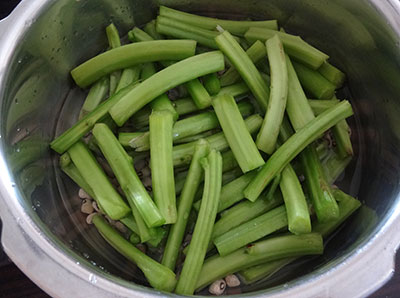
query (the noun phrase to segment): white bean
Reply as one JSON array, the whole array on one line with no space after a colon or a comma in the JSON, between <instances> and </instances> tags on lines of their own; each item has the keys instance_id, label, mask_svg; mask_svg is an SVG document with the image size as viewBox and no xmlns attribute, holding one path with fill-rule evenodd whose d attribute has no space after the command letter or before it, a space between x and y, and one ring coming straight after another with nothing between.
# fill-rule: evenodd
<instances>
[{"instance_id":1,"label":"white bean","mask_svg":"<svg viewBox=\"0 0 400 298\"><path fill-rule=\"evenodd\" d=\"M232 274L233 275L229 275L225 277L225 280L228 287L236 287L240 285L240 281L238 277L236 275Z\"/></svg>"},{"instance_id":2,"label":"white bean","mask_svg":"<svg viewBox=\"0 0 400 298\"><path fill-rule=\"evenodd\" d=\"M96 212L89 214L86 218L87 225L88 224L92 224L92 220L93 218L97 213Z\"/></svg>"},{"instance_id":3,"label":"white bean","mask_svg":"<svg viewBox=\"0 0 400 298\"><path fill-rule=\"evenodd\" d=\"M225 280L221 279L219 280L217 280L210 285L209 290L210 293L218 296L223 294L226 288L226 284Z\"/></svg>"},{"instance_id":4,"label":"white bean","mask_svg":"<svg viewBox=\"0 0 400 298\"><path fill-rule=\"evenodd\" d=\"M93 213L94 209L92 205L92 202L90 200L84 199L86 200L83 200L81 207L81 212L87 214L89 214Z\"/></svg>"},{"instance_id":5,"label":"white bean","mask_svg":"<svg viewBox=\"0 0 400 298\"><path fill-rule=\"evenodd\" d=\"M86 193L88 192L84 191L81 187L78 192L78 196L82 199L91 199L91 197Z\"/></svg>"}]
</instances>

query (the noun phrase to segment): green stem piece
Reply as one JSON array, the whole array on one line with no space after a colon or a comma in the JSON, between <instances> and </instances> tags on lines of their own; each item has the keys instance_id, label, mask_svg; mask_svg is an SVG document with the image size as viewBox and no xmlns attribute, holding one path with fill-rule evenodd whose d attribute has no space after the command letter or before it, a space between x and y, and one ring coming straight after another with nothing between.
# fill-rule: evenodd
<instances>
[{"instance_id":1,"label":"green stem piece","mask_svg":"<svg viewBox=\"0 0 400 298\"><path fill-rule=\"evenodd\" d=\"M340 101L336 99L328 100L309 99L308 101L309 105L312 109L315 115L318 115L322 113L326 110L334 106Z\"/></svg>"},{"instance_id":2,"label":"green stem piece","mask_svg":"<svg viewBox=\"0 0 400 298\"><path fill-rule=\"evenodd\" d=\"M166 60L181 60L194 55L195 52L196 42L191 40L161 40L159 41L153 41L134 43L115 48L100 54L90 59L72 70L71 74L77 85L83 88L88 86L102 77L118 70L134 66L142 63Z\"/></svg>"},{"instance_id":3,"label":"green stem piece","mask_svg":"<svg viewBox=\"0 0 400 298\"><path fill-rule=\"evenodd\" d=\"M211 106L211 97L210 95L199 79L195 79L190 81L185 84L186 88L193 100L198 109L204 109L210 106Z\"/></svg>"},{"instance_id":4,"label":"green stem piece","mask_svg":"<svg viewBox=\"0 0 400 298\"><path fill-rule=\"evenodd\" d=\"M106 33L109 44L112 49L116 48L121 46L121 43L119 33L117 29L113 23L110 24L110 25L106 27Z\"/></svg>"},{"instance_id":5,"label":"green stem piece","mask_svg":"<svg viewBox=\"0 0 400 298\"><path fill-rule=\"evenodd\" d=\"M130 205L135 205L148 227L153 227L160 226L165 223L165 221L147 192L139 178L133 166L132 159L123 148L107 125L99 123L95 125L92 132L102 152L112 169L119 183L127 198Z\"/></svg>"},{"instance_id":6,"label":"green stem piece","mask_svg":"<svg viewBox=\"0 0 400 298\"><path fill-rule=\"evenodd\" d=\"M149 22L144 26L143 30L154 39L157 40L165 39L163 35L159 34L156 30L156 20L153 20Z\"/></svg>"},{"instance_id":7,"label":"green stem piece","mask_svg":"<svg viewBox=\"0 0 400 298\"><path fill-rule=\"evenodd\" d=\"M287 212L288 222L288 227L289 231L296 235L310 233L311 231L311 224L310 215L308 210L308 206L300 183L298 178L295 172L289 163L282 172L281 176L280 187L285 204Z\"/></svg>"},{"instance_id":8,"label":"green stem piece","mask_svg":"<svg viewBox=\"0 0 400 298\"><path fill-rule=\"evenodd\" d=\"M307 255L318 255L323 253L323 242L321 236L315 233L311 234L303 235L287 235L274 237L260 242L260 245L257 246L258 254L249 254L247 248L242 248L226 256L215 256L211 257L204 262L200 275L200 277L197 281L196 288L200 289L218 279L239 271L259 264L284 258Z\"/></svg>"},{"instance_id":9,"label":"green stem piece","mask_svg":"<svg viewBox=\"0 0 400 298\"><path fill-rule=\"evenodd\" d=\"M225 256L242 247L248 244L258 240L266 236L287 226L288 222L286 210L284 206L282 206L274 209L247 222L238 226L223 234L213 239L213 241L220 255Z\"/></svg>"},{"instance_id":10,"label":"green stem piece","mask_svg":"<svg viewBox=\"0 0 400 298\"><path fill-rule=\"evenodd\" d=\"M204 86L209 94L212 95L217 95L221 90L221 84L219 79L216 73L212 73L203 77L202 78L202 79Z\"/></svg>"},{"instance_id":11,"label":"green stem piece","mask_svg":"<svg viewBox=\"0 0 400 298\"><path fill-rule=\"evenodd\" d=\"M110 218L117 220L129 213L130 209L126 204L112 185L92 154L83 143L79 141L69 148L68 153L71 159L84 179L93 191L94 197L101 208Z\"/></svg>"},{"instance_id":12,"label":"green stem piece","mask_svg":"<svg viewBox=\"0 0 400 298\"><path fill-rule=\"evenodd\" d=\"M130 147L130 146L129 142L133 139L140 137L144 135L144 132L132 132L134 133L128 132L122 132L118 134L118 140L123 147Z\"/></svg>"},{"instance_id":13,"label":"green stem piece","mask_svg":"<svg viewBox=\"0 0 400 298\"><path fill-rule=\"evenodd\" d=\"M152 175L152 182L154 199L162 215L165 219L167 224L175 223L177 217L173 161L172 149L173 147L172 135L173 115L168 111L162 110L164 111L154 111L150 116L149 122L150 124L150 163Z\"/></svg>"},{"instance_id":14,"label":"green stem piece","mask_svg":"<svg viewBox=\"0 0 400 298\"><path fill-rule=\"evenodd\" d=\"M215 98L213 101L213 106L226 139L240 167L244 173L248 172L261 166L265 163L254 142L250 133L247 129L246 125L242 117L238 107L233 97L225 94Z\"/></svg>"},{"instance_id":15,"label":"green stem piece","mask_svg":"<svg viewBox=\"0 0 400 298\"><path fill-rule=\"evenodd\" d=\"M240 21L224 20L215 18L200 16L172 9L164 6L160 6L160 15L173 19L183 23L190 24L203 28L210 30L215 30L217 26L221 26L224 29L229 31L233 34L238 35L242 35L251 27L259 27L272 29L277 31L278 25L276 20L258 21Z\"/></svg>"},{"instance_id":16,"label":"green stem piece","mask_svg":"<svg viewBox=\"0 0 400 298\"><path fill-rule=\"evenodd\" d=\"M236 40L232 36L227 30L215 38L215 40L218 46L231 62L234 67L235 67L254 95L257 101L264 113L267 109L267 105L269 96L269 88L264 82L261 76L256 67L249 57Z\"/></svg>"},{"instance_id":17,"label":"green stem piece","mask_svg":"<svg viewBox=\"0 0 400 298\"><path fill-rule=\"evenodd\" d=\"M245 38L250 42L255 42L257 39L264 42L272 37L277 34L282 42L286 53L297 61L302 63L313 69L317 69L330 57L323 53L303 40L298 36L291 35L286 33L262 28L257 28L253 27L248 30L245 34Z\"/></svg>"},{"instance_id":18,"label":"green stem piece","mask_svg":"<svg viewBox=\"0 0 400 298\"><path fill-rule=\"evenodd\" d=\"M150 41L155 39L150 35L144 31L137 27L135 27L130 31L128 33L128 39L132 42L137 42Z\"/></svg>"},{"instance_id":19,"label":"green stem piece","mask_svg":"<svg viewBox=\"0 0 400 298\"><path fill-rule=\"evenodd\" d=\"M79 119L81 119L86 115L94 110L101 102L101 101L105 99L109 90L109 77L105 76L98 81L91 87L82 107L79 115Z\"/></svg>"},{"instance_id":20,"label":"green stem piece","mask_svg":"<svg viewBox=\"0 0 400 298\"><path fill-rule=\"evenodd\" d=\"M293 61L293 65L300 81L305 90L311 95L319 99L327 99L327 100L332 98L335 92L336 86L334 85L319 73L318 71L311 69L304 65Z\"/></svg>"},{"instance_id":21,"label":"green stem piece","mask_svg":"<svg viewBox=\"0 0 400 298\"><path fill-rule=\"evenodd\" d=\"M344 158L348 156L353 156L353 149L351 140L350 135L350 128L346 120L342 120L335 126L332 129L333 134L336 142L336 146L338 154L341 158Z\"/></svg>"},{"instance_id":22,"label":"green stem piece","mask_svg":"<svg viewBox=\"0 0 400 298\"><path fill-rule=\"evenodd\" d=\"M116 105L111 108L110 113L117 125L122 126L130 116L139 110L146 104L158 96L171 89L183 83L204 75L224 69L224 61L222 53L218 51L216 51L195 56L176 63L160 71L141 83L135 91L124 96ZM147 42L137 43L138 44L142 44Z\"/></svg>"},{"instance_id":23,"label":"green stem piece","mask_svg":"<svg viewBox=\"0 0 400 298\"><path fill-rule=\"evenodd\" d=\"M203 158L201 162L205 172L205 180L204 189L201 206L192 237L190 246L185 259L182 270L174 293L185 295L192 295L196 288L197 279L199 279L207 249L208 244L211 238L212 231L216 216L219 202L222 176L222 158L220 153L212 149L207 158Z\"/></svg>"},{"instance_id":24,"label":"green stem piece","mask_svg":"<svg viewBox=\"0 0 400 298\"><path fill-rule=\"evenodd\" d=\"M203 171L200 162L200 160L208 155L209 151L209 144L204 140L199 140L196 144L195 151L193 157L183 188L179 201L177 217L176 223L171 227L162 260L162 264L174 271L180 247L184 237L185 230L195 195L200 184L203 179Z\"/></svg>"},{"instance_id":25,"label":"green stem piece","mask_svg":"<svg viewBox=\"0 0 400 298\"><path fill-rule=\"evenodd\" d=\"M92 189L82 176L77 168L73 163L68 153L64 153L64 154L60 156L59 163L62 170L81 188L93 199L95 195Z\"/></svg>"},{"instance_id":26,"label":"green stem piece","mask_svg":"<svg viewBox=\"0 0 400 298\"><path fill-rule=\"evenodd\" d=\"M173 151L173 156L174 166L178 166L190 163L194 150L195 142L184 144L174 146ZM206 138L209 143L211 148L219 151L223 151L230 147L223 133L221 132ZM257 114L255 114L245 119L245 123L248 130L251 134L257 132L260 127L262 122L262 118Z\"/></svg>"},{"instance_id":27,"label":"green stem piece","mask_svg":"<svg viewBox=\"0 0 400 298\"><path fill-rule=\"evenodd\" d=\"M260 41L256 41L246 52L246 53L253 63L256 64L267 55L266 49L265 45L261 42ZM240 75L236 68L232 66L221 76L220 80L221 86L228 86L235 83L241 79Z\"/></svg>"},{"instance_id":28,"label":"green stem piece","mask_svg":"<svg viewBox=\"0 0 400 298\"><path fill-rule=\"evenodd\" d=\"M127 240L126 240L116 231L99 215L95 215L93 218L93 222L99 232L103 237L111 246L128 259L132 261L141 269L151 286L155 289L168 292L172 292L176 284L175 273L168 268L160 264L139 250Z\"/></svg>"},{"instance_id":29,"label":"green stem piece","mask_svg":"<svg viewBox=\"0 0 400 298\"><path fill-rule=\"evenodd\" d=\"M275 150L280 128L285 111L288 91L288 75L284 50L278 35L276 35L267 41L266 46L270 65L271 79L270 96L266 113L263 124L257 137L256 144L259 149L268 154L272 154Z\"/></svg>"},{"instance_id":30,"label":"green stem piece","mask_svg":"<svg viewBox=\"0 0 400 298\"><path fill-rule=\"evenodd\" d=\"M326 61L321 66L318 70L318 72L333 84L335 85L336 89L338 89L342 87L344 82L346 78L345 74L337 68Z\"/></svg>"},{"instance_id":31,"label":"green stem piece","mask_svg":"<svg viewBox=\"0 0 400 298\"><path fill-rule=\"evenodd\" d=\"M343 101L326 111L312 120L308 124L298 131L276 150L259 172L255 179L254 179L244 191L246 198L253 201L258 197L267 185L271 182L273 178L283 170L290 161L294 158L307 146L320 137L321 134L342 120L353 115L352 107L348 101Z\"/></svg>"},{"instance_id":32,"label":"green stem piece","mask_svg":"<svg viewBox=\"0 0 400 298\"><path fill-rule=\"evenodd\" d=\"M346 158L341 158L336 152L332 151L332 152L326 159L323 164L323 169L326 180L329 184L330 185L334 183L338 178L345 170L351 161L352 160L352 156L344 157Z\"/></svg>"},{"instance_id":33,"label":"green stem piece","mask_svg":"<svg viewBox=\"0 0 400 298\"><path fill-rule=\"evenodd\" d=\"M122 72L120 79L116 88L116 92L117 92L131 84L139 80L141 70L141 66L135 66L133 67L124 69Z\"/></svg>"},{"instance_id":34,"label":"green stem piece","mask_svg":"<svg viewBox=\"0 0 400 298\"><path fill-rule=\"evenodd\" d=\"M95 109L81 119L74 125L50 143L51 148L60 154L64 153L70 147L79 140L92 129L95 124L105 118L110 108L116 104L122 98L131 91L139 85L134 83L116 93L111 97L107 100L102 103Z\"/></svg>"}]
</instances>

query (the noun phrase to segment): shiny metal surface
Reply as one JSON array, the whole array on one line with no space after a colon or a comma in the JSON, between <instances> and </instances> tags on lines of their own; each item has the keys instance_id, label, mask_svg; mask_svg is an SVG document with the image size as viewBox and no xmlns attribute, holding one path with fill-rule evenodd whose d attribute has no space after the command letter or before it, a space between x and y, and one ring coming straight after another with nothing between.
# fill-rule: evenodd
<instances>
[{"instance_id":1,"label":"shiny metal surface","mask_svg":"<svg viewBox=\"0 0 400 298\"><path fill-rule=\"evenodd\" d=\"M26 274L51 295L67 297L135 297L160 297L165 295L127 281L144 284L143 278L134 265L129 265L109 248L91 227L87 227L80 211L76 188L58 169L56 155L48 150L48 142L74 122L85 92L74 88L68 70L106 47L104 28L112 20L123 34L135 24L143 24L155 15L157 1L121 0L23 0L10 17L0 22L0 113L1 117L0 192L0 216L4 223L2 243L7 253ZM400 125L398 116L400 112L400 14L399 1L360 0L306 1L274 0L241 1L237 0L204 1L182 0L165 0L158 3L181 9L221 17L276 18L289 32L298 33L330 55L333 63L342 68L348 76L348 89L343 90L342 95L350 98L357 114L351 124L357 157L341 183L345 190L357 197L367 205L328 243L324 257L312 259L309 267L295 266L290 270L293 274L282 274L268 284L259 284L243 290L252 291L247 297L267 295L274 297L354 297L366 295L384 283L392 273L394 252L400 242L400 234L395 226L399 224Z\"/></svg>"}]
</instances>

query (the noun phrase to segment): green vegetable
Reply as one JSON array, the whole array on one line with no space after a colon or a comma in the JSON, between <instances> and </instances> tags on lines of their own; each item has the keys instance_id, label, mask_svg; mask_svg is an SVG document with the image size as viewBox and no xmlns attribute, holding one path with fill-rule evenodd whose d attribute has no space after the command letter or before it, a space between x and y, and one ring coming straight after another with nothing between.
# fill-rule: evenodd
<instances>
[{"instance_id":1,"label":"green vegetable","mask_svg":"<svg viewBox=\"0 0 400 298\"><path fill-rule=\"evenodd\" d=\"M265 57L266 57L267 54L265 45L261 42L260 41L256 41L246 52L246 53L253 63L255 64ZM220 80L221 86L226 86L231 85L235 83L240 80L240 75L238 71L237 71L235 67L231 67L221 76Z\"/></svg>"},{"instance_id":2,"label":"green vegetable","mask_svg":"<svg viewBox=\"0 0 400 298\"><path fill-rule=\"evenodd\" d=\"M141 69L141 67L139 66L135 66L133 67L127 68L123 70L118 84L116 88L116 92L117 92L131 84L138 81L140 75Z\"/></svg>"},{"instance_id":3,"label":"green vegetable","mask_svg":"<svg viewBox=\"0 0 400 298\"><path fill-rule=\"evenodd\" d=\"M288 227L289 231L296 235L310 233L311 231L311 223L310 216L307 203L301 185L295 172L289 163L282 172L281 177L280 183L280 187L285 204L287 212L288 222Z\"/></svg>"},{"instance_id":4,"label":"green vegetable","mask_svg":"<svg viewBox=\"0 0 400 298\"><path fill-rule=\"evenodd\" d=\"M125 239L116 231L99 215L95 215L93 218L93 222L99 232L103 237L111 246L128 259L134 262L143 272L151 286L158 290L170 292L175 288L176 281L174 272L168 268L158 263L148 256L143 253Z\"/></svg>"},{"instance_id":5,"label":"green vegetable","mask_svg":"<svg viewBox=\"0 0 400 298\"><path fill-rule=\"evenodd\" d=\"M121 69L134 66L141 63L166 60L181 60L194 55L195 52L196 42L189 40L163 40L159 41L152 41L135 43L126 45L116 48L110 50L90 59L84 63L72 70L71 74L77 85L83 88L88 86L102 77L115 71Z\"/></svg>"},{"instance_id":6,"label":"green vegetable","mask_svg":"<svg viewBox=\"0 0 400 298\"><path fill-rule=\"evenodd\" d=\"M173 151L173 156L174 166L184 165L190 163L194 150L195 142L184 144L174 146ZM229 146L229 145L223 133L218 133L206 138L206 139L210 144L210 148L220 151L226 150ZM257 114L249 117L245 119L245 123L247 128L251 134L256 132L260 127L262 122L262 118Z\"/></svg>"},{"instance_id":7,"label":"green vegetable","mask_svg":"<svg viewBox=\"0 0 400 298\"><path fill-rule=\"evenodd\" d=\"M201 206L192 237L190 246L185 259L182 270L174 293L185 295L192 295L196 288L197 281L201 276L200 272L201 272L208 244L211 238L212 231L217 212L219 201L221 187L222 171L222 158L219 152L212 150L211 151L207 158L200 160L205 171L205 180L204 189Z\"/></svg>"},{"instance_id":8,"label":"green vegetable","mask_svg":"<svg viewBox=\"0 0 400 298\"><path fill-rule=\"evenodd\" d=\"M340 88L342 87L346 77L344 73L337 68L326 61L321 66L317 71L321 74L328 80L333 84L335 85L336 89Z\"/></svg>"},{"instance_id":9,"label":"green vegetable","mask_svg":"<svg viewBox=\"0 0 400 298\"><path fill-rule=\"evenodd\" d=\"M209 94L211 95L215 95L218 94L221 90L221 86L220 81L216 73L211 73L211 74L204 76L202 79L204 86Z\"/></svg>"},{"instance_id":10,"label":"green vegetable","mask_svg":"<svg viewBox=\"0 0 400 298\"><path fill-rule=\"evenodd\" d=\"M109 90L109 77L105 76L97 81L90 89L90 90L86 98L82 107L79 115L79 119L83 118L86 115L91 112L99 105L101 101L105 99L107 94Z\"/></svg>"},{"instance_id":11,"label":"green vegetable","mask_svg":"<svg viewBox=\"0 0 400 298\"><path fill-rule=\"evenodd\" d=\"M335 99L329 100L323 100L311 99L309 100L308 101L309 105L312 109L315 115L319 115L320 114L326 110L334 106L338 103L339 103L339 100Z\"/></svg>"},{"instance_id":12,"label":"green vegetable","mask_svg":"<svg viewBox=\"0 0 400 298\"><path fill-rule=\"evenodd\" d=\"M198 109L204 109L210 106L211 106L211 97L207 90L206 89L202 84L199 79L195 79L186 83L185 86L187 90L191 96L194 102Z\"/></svg>"},{"instance_id":13,"label":"green vegetable","mask_svg":"<svg viewBox=\"0 0 400 298\"><path fill-rule=\"evenodd\" d=\"M144 26L143 30L154 39L157 40L164 39L164 37L156 31L156 20L153 20L149 22Z\"/></svg>"},{"instance_id":14,"label":"green vegetable","mask_svg":"<svg viewBox=\"0 0 400 298\"><path fill-rule=\"evenodd\" d=\"M213 101L213 106L227 141L240 167L244 173L248 172L261 166L265 163L258 150L249 132L241 115L238 107L233 97L225 94L215 98Z\"/></svg>"},{"instance_id":15,"label":"green vegetable","mask_svg":"<svg viewBox=\"0 0 400 298\"><path fill-rule=\"evenodd\" d=\"M266 45L271 74L271 91L267 109L263 124L258 134L256 142L258 148L268 154L272 154L275 150L280 128L285 111L288 91L288 76L285 55L282 44L277 34L272 38L266 41Z\"/></svg>"},{"instance_id":16,"label":"green vegetable","mask_svg":"<svg viewBox=\"0 0 400 298\"><path fill-rule=\"evenodd\" d=\"M254 95L258 103L263 111L267 111L267 106L269 94L269 89L262 79L260 74L254 64L246 53L228 31L226 31L221 34L215 38L215 40L218 46L231 62L234 67L235 67Z\"/></svg>"},{"instance_id":17,"label":"green vegetable","mask_svg":"<svg viewBox=\"0 0 400 298\"><path fill-rule=\"evenodd\" d=\"M286 210L284 206L282 206L272 210L249 221L236 227L225 233L213 239L213 241L220 255L225 256L238 249L254 241L256 241L270 234L287 226L288 222Z\"/></svg>"},{"instance_id":18,"label":"green vegetable","mask_svg":"<svg viewBox=\"0 0 400 298\"><path fill-rule=\"evenodd\" d=\"M97 143L112 169L118 181L128 200L129 204L135 206L148 227L154 227L159 226L165 223L165 219L163 218L141 182L133 166L132 159L126 152L106 124L96 124L93 130L93 135L96 139Z\"/></svg>"},{"instance_id":19,"label":"green vegetable","mask_svg":"<svg viewBox=\"0 0 400 298\"><path fill-rule=\"evenodd\" d=\"M159 15L167 17L176 20L180 22L197 26L203 28L211 30L215 30L217 26L220 26L226 30L230 31L233 34L242 35L251 27L256 27L269 28L277 31L278 26L276 20L260 21L239 21L225 20L207 17L192 14L172 9L164 6L160 6Z\"/></svg>"},{"instance_id":20,"label":"green vegetable","mask_svg":"<svg viewBox=\"0 0 400 298\"><path fill-rule=\"evenodd\" d=\"M332 98L335 92L336 86L334 85L320 74L318 71L311 69L297 62L292 62L295 69L299 79L302 85L308 93L315 97L319 99L327 99L327 100Z\"/></svg>"},{"instance_id":21,"label":"green vegetable","mask_svg":"<svg viewBox=\"0 0 400 298\"><path fill-rule=\"evenodd\" d=\"M209 151L209 144L204 140L199 140L196 144L193 157L183 188L179 201L177 217L176 223L171 227L161 263L172 270L174 270L180 247L182 243L186 226L192 206L194 198L201 181L203 180L203 171L200 162L200 160L208 155Z\"/></svg>"},{"instance_id":22,"label":"green vegetable","mask_svg":"<svg viewBox=\"0 0 400 298\"><path fill-rule=\"evenodd\" d=\"M305 235L291 235L277 236L260 242L255 248L257 254L249 254L247 248L242 248L226 256L214 256L207 259L204 263L200 274L200 278L197 281L196 286L197 290L202 288L216 280L225 276L261 263L264 263L284 258L307 255L318 255L323 253L323 242L321 236L315 233Z\"/></svg>"},{"instance_id":23,"label":"green vegetable","mask_svg":"<svg viewBox=\"0 0 400 298\"><path fill-rule=\"evenodd\" d=\"M244 192L245 196L250 200L256 200L263 190L272 180L276 175L280 173L287 164L300 153L303 149L314 141L325 131L335 125L342 120L352 115L353 113L350 103L347 101L343 101L331 108L315 118L291 137L280 147L275 152L269 159L259 172L255 179L247 187Z\"/></svg>"},{"instance_id":24,"label":"green vegetable","mask_svg":"<svg viewBox=\"0 0 400 298\"><path fill-rule=\"evenodd\" d=\"M82 142L77 142L68 150L68 154L83 178L91 188L94 194L94 199L96 199L99 206L109 217L115 220L122 218L130 212L130 209L122 199L118 193L114 188L97 162L92 154Z\"/></svg>"},{"instance_id":25,"label":"green vegetable","mask_svg":"<svg viewBox=\"0 0 400 298\"><path fill-rule=\"evenodd\" d=\"M177 218L174 175L172 152L173 143L172 138L173 115L169 111L164 110L165 111L154 111L150 116L150 157L151 157L150 161L154 199L159 209L167 224L175 223Z\"/></svg>"},{"instance_id":26,"label":"green vegetable","mask_svg":"<svg viewBox=\"0 0 400 298\"><path fill-rule=\"evenodd\" d=\"M268 29L251 27L245 34L245 38L250 42L254 42L258 40L265 42L267 40L271 38L275 35L278 35L283 44L286 53L297 61L302 63L313 69L317 69L330 57L323 53L314 47L310 45L300 38L300 37L281 32Z\"/></svg>"},{"instance_id":27,"label":"green vegetable","mask_svg":"<svg viewBox=\"0 0 400 298\"><path fill-rule=\"evenodd\" d=\"M176 63L166 68L155 74L140 84L134 92L126 94L116 105L111 108L109 112L116 123L121 126L125 123L127 119L147 103L163 93L181 84L197 77L223 69L224 65L223 55L217 51L198 55L195 56ZM143 44L144 42L136 44Z\"/></svg>"},{"instance_id":28,"label":"green vegetable","mask_svg":"<svg viewBox=\"0 0 400 298\"><path fill-rule=\"evenodd\" d=\"M128 37L131 42L137 42L150 41L155 39L150 35L144 31L137 27L135 27L130 31L128 33Z\"/></svg>"}]
</instances>

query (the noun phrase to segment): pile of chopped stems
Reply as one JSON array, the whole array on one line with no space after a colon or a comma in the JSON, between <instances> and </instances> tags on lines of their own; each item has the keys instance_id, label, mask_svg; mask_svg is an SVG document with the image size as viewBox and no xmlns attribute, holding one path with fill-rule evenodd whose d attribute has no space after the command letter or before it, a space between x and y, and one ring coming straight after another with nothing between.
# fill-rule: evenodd
<instances>
[{"instance_id":1,"label":"pile of chopped stems","mask_svg":"<svg viewBox=\"0 0 400 298\"><path fill-rule=\"evenodd\" d=\"M350 102L336 99L335 92L344 85L345 75L327 61L329 57L299 37L279 30L276 20L256 21L237 21L198 16L161 6L158 17L141 28L135 27L128 34L129 43L122 44L116 27L112 23L106 30L110 49L72 69L71 74L78 86L90 88L79 115L79 121L52 142L50 147L60 154L60 168L97 203L99 210L91 219L103 238L120 253L139 267L151 286L158 290L190 295L219 279L236 272L247 285L269 277L285 265L305 255L323 254L323 241L361 205L358 201L332 185L349 164L353 154L349 127L345 119L353 115ZM157 261L134 246L140 243L161 252ZM115 229L115 221L125 226L124 234ZM145 171L152 175L150 183L142 177ZM149 160L150 168L143 169L144 160Z\"/></svg>"}]
</instances>

